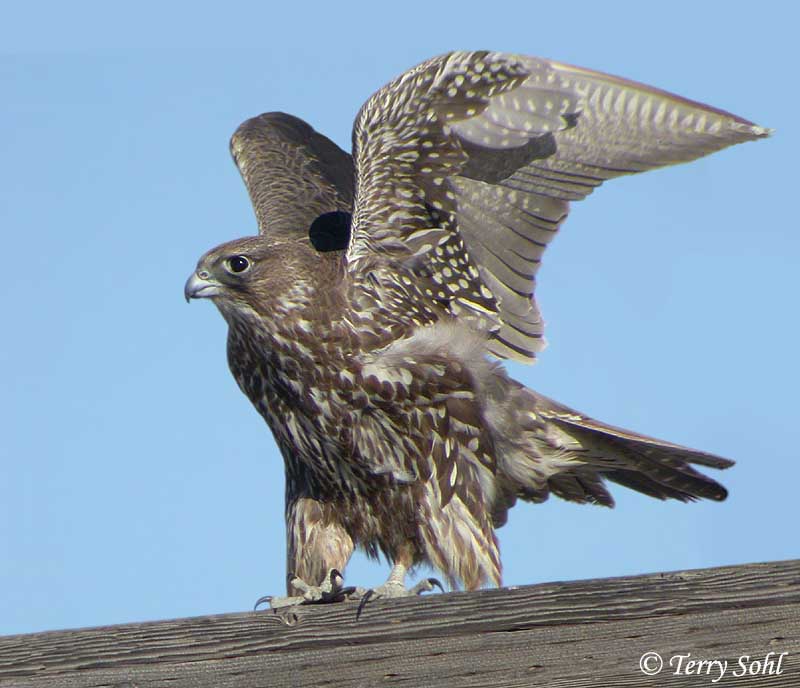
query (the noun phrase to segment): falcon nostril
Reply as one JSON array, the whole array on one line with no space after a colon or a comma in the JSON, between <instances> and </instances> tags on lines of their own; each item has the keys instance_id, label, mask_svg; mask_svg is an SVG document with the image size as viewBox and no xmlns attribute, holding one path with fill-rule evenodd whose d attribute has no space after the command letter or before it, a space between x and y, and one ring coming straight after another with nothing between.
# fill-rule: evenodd
<instances>
[{"instance_id":1,"label":"falcon nostril","mask_svg":"<svg viewBox=\"0 0 800 688\"><path fill-rule=\"evenodd\" d=\"M209 278L210 274L207 270L202 270L197 272L198 279L199 278L204 280Z\"/></svg>"}]
</instances>

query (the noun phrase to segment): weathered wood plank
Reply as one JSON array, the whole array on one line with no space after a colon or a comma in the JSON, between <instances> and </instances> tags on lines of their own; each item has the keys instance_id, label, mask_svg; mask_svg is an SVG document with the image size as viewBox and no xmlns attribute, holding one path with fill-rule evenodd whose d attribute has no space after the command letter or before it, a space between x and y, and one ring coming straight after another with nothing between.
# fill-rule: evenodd
<instances>
[{"instance_id":1,"label":"weathered wood plank","mask_svg":"<svg viewBox=\"0 0 800 688\"><path fill-rule=\"evenodd\" d=\"M360 621L355 621L355 603L299 608L296 622L289 627L271 612L243 613L0 638L0 686L27 688L42 686L80 688L106 686L236 687L271 686L486 686L706 686L721 674L716 664L701 675L685 673L690 660L728 660L727 672L717 686L760 685L800 686L800 560L622 578L558 583L369 604ZM742 674L738 659L744 655L763 663L769 651L774 676ZM658 652L666 663L660 675L649 677L640 671L639 661L644 652ZM680 674L676 675L678 655L687 655Z\"/></svg>"}]
</instances>

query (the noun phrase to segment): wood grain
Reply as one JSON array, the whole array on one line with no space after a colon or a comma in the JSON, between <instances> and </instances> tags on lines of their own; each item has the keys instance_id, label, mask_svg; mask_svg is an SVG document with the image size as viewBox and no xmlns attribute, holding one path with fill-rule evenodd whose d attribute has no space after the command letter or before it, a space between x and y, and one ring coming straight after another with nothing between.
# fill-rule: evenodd
<instances>
[{"instance_id":1,"label":"wood grain","mask_svg":"<svg viewBox=\"0 0 800 688\"><path fill-rule=\"evenodd\" d=\"M284 618L269 611L223 615L4 637L0 638L0 687L182 687L329 686L443 686L504 688L508 686L800 686L800 560L630 577L559 583L370 603L359 621L355 620L356 603L301 607ZM726 675L716 683L719 669L699 675L676 672L675 656L690 654L690 660L729 660ZM784 652L780 675L732 675L743 671L737 660L746 655L763 663L768 652L777 670L777 656ZM660 674L648 678L639 668L640 657L647 651L660 653L666 665Z\"/></svg>"}]
</instances>

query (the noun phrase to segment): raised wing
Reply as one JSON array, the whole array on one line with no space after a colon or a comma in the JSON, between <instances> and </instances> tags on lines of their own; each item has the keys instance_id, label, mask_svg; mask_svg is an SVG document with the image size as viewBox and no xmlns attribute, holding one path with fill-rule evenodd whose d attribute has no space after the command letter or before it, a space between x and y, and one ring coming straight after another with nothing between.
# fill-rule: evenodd
<instances>
[{"instance_id":1,"label":"raised wing","mask_svg":"<svg viewBox=\"0 0 800 688\"><path fill-rule=\"evenodd\" d=\"M422 290L456 315L491 333L488 349L497 356L529 361L542 346L543 324L533 297L535 276L544 250L567 215L570 201L580 200L609 178L694 159L736 143L769 135L769 131L726 112L634 82L538 58L482 51L450 53L430 60L405 73L373 95L360 112L353 131L357 189L348 259L350 271L368 270L378 255L400 270L410 270L435 287Z\"/></svg>"},{"instance_id":2,"label":"raised wing","mask_svg":"<svg viewBox=\"0 0 800 688\"><path fill-rule=\"evenodd\" d=\"M307 239L310 225L321 214L334 211L352 212L354 176L352 157L300 119L284 113L274 112L260 115L244 122L233 135L230 142L231 153L246 185L257 217L260 233L279 237Z\"/></svg>"}]
</instances>

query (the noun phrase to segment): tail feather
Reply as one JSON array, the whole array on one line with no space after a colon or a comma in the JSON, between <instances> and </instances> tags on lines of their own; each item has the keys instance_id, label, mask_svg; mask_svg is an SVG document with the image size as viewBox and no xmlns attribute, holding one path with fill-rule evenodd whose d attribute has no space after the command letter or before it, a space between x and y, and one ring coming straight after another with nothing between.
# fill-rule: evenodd
<instances>
[{"instance_id":1,"label":"tail feather","mask_svg":"<svg viewBox=\"0 0 800 688\"><path fill-rule=\"evenodd\" d=\"M685 502L695 501L697 496L686 491L667 486L637 472L625 470L609 471L603 475L608 479L620 485L654 498L663 500L670 499L674 499Z\"/></svg>"},{"instance_id":2,"label":"tail feather","mask_svg":"<svg viewBox=\"0 0 800 688\"><path fill-rule=\"evenodd\" d=\"M687 501L703 498L719 501L726 499L727 492L721 484L692 468L691 463L697 463L698 452L687 448L680 450L673 446L666 450L657 444L647 445L640 440L621 439L614 434L606 433L596 427L586 430L572 423L564 425L553 419L555 423L563 428L570 436L579 441L586 451L580 458L596 468L602 476L621 485L660 499L672 498ZM717 467L726 468L731 462L721 459L726 462ZM699 458L707 458L704 453Z\"/></svg>"},{"instance_id":3,"label":"tail feather","mask_svg":"<svg viewBox=\"0 0 800 688\"><path fill-rule=\"evenodd\" d=\"M560 498L570 501L581 503L591 503L609 507L614 507L614 499L603 484L602 478L590 470L576 468L573 472L556 475L549 478L548 483L549 490Z\"/></svg>"},{"instance_id":4,"label":"tail feather","mask_svg":"<svg viewBox=\"0 0 800 688\"><path fill-rule=\"evenodd\" d=\"M505 474L512 477L518 485L517 496L526 500L525 488L535 487L540 495L549 491L566 500L613 506L613 499L603 483L607 480L659 499L675 499L686 502L701 499L721 501L727 497L727 490L718 482L695 469L693 465L722 469L730 467L734 463L727 459L602 423L520 385L510 399L518 412L518 425L523 431L523 440L514 444L514 450L502 465Z\"/></svg>"},{"instance_id":5,"label":"tail feather","mask_svg":"<svg viewBox=\"0 0 800 688\"><path fill-rule=\"evenodd\" d=\"M543 396L536 394L538 407L544 400L549 408L540 408L544 416L563 425L568 425L588 431L593 431L610 439L615 438L625 443L638 448L646 453L656 451L665 458L670 457L679 460L686 460L687 455L691 456L690 463L721 469L727 468L734 465L734 461L705 452L692 449L663 440L657 439L604 423L579 413Z\"/></svg>"},{"instance_id":6,"label":"tail feather","mask_svg":"<svg viewBox=\"0 0 800 688\"><path fill-rule=\"evenodd\" d=\"M621 429L572 412L566 415L556 408L552 413L549 409L541 414L582 446L585 452L579 454L581 461L595 467L601 475L612 481L643 493L661 499L675 498L685 502L701 498L722 501L727 497L727 490L718 482L694 469L691 463L721 469L734 465L732 461L717 456Z\"/></svg>"}]
</instances>

